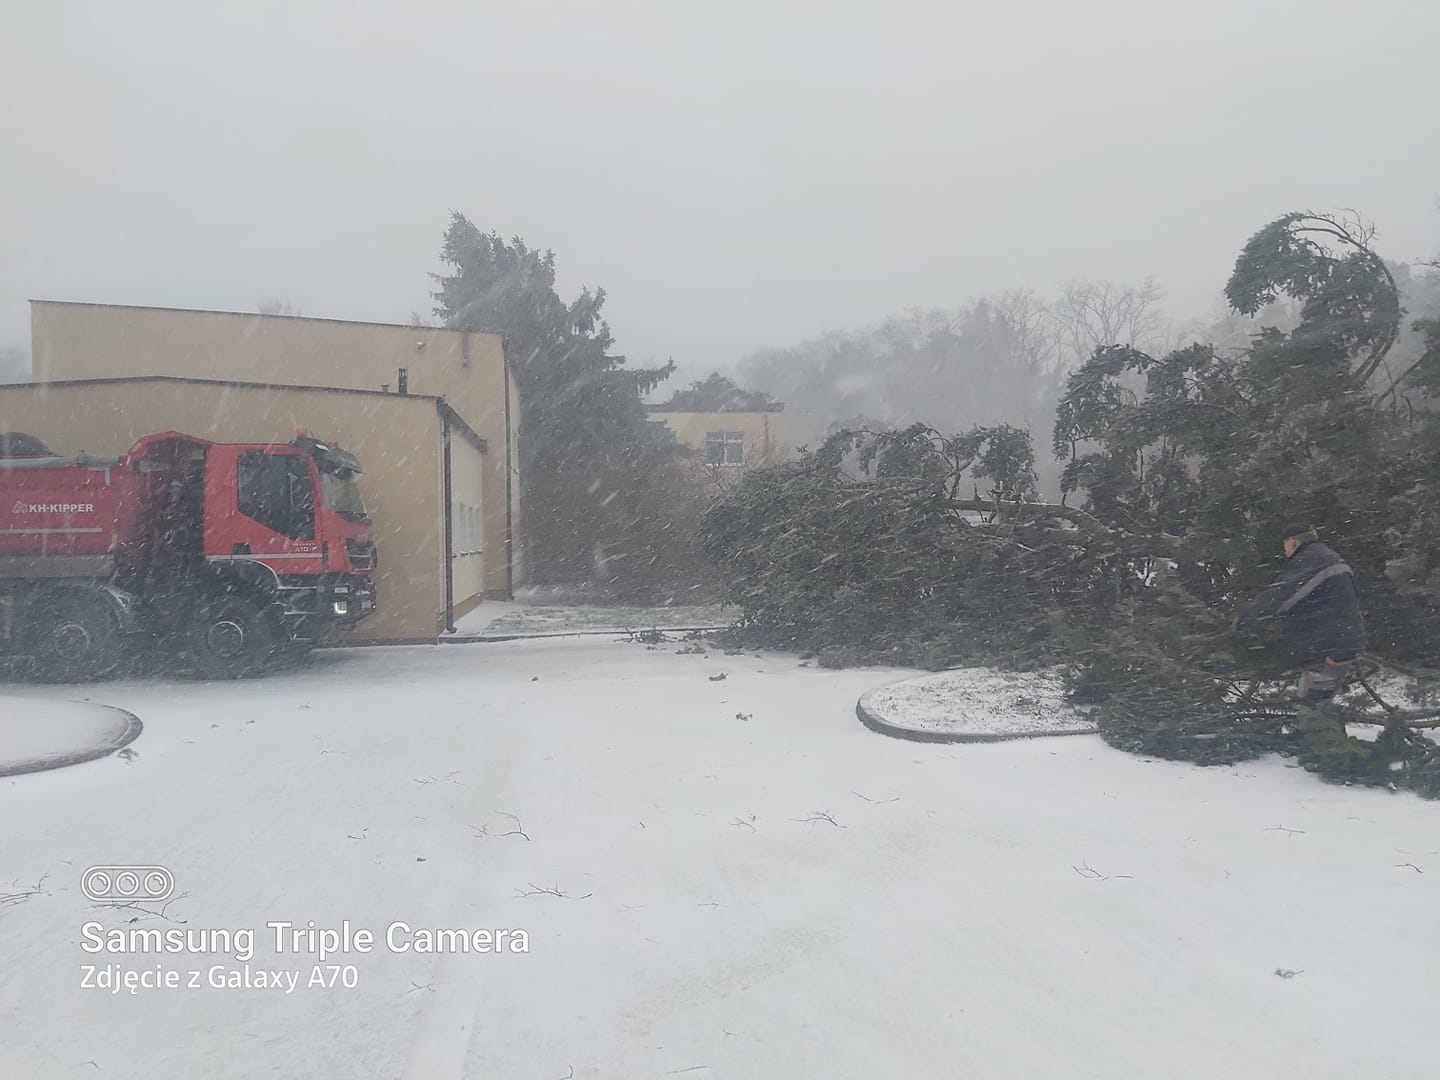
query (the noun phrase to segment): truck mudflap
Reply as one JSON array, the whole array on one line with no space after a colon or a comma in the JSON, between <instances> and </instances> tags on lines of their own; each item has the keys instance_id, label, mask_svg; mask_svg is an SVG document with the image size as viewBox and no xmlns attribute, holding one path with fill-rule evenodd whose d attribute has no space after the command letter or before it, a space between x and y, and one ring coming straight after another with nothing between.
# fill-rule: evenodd
<instances>
[{"instance_id":1,"label":"truck mudflap","mask_svg":"<svg viewBox=\"0 0 1440 1080\"><path fill-rule=\"evenodd\" d=\"M142 628L138 612L138 597L109 583L96 586L95 590L105 599L117 620L120 632L125 635L139 632Z\"/></svg>"}]
</instances>

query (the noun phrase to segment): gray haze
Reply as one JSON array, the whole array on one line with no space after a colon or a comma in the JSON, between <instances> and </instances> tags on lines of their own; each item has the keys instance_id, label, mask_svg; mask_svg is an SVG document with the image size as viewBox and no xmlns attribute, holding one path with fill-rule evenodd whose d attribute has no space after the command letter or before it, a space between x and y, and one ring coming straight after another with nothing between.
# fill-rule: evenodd
<instances>
[{"instance_id":1,"label":"gray haze","mask_svg":"<svg viewBox=\"0 0 1440 1080\"><path fill-rule=\"evenodd\" d=\"M0 349L28 342L27 297L242 309L279 298L308 315L401 322L429 309L428 282L449 210L558 252L562 291L603 284L619 348L637 362L674 356L687 376L836 327L865 325L906 307L957 304L969 295L1081 276L1161 280L1176 316L1208 310L1244 238L1289 208L1357 206L1378 224L1381 251L1396 260L1432 256L1440 245L1440 142L1435 121L1440 5L1431 0L1108 0L1013 3L683 2L250 2L10 2L0 37Z\"/></svg>"}]
</instances>

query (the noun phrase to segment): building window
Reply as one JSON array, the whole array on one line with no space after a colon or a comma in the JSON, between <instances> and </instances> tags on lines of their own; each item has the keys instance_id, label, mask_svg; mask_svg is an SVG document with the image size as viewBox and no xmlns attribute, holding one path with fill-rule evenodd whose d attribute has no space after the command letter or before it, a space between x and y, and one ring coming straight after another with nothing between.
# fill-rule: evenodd
<instances>
[{"instance_id":1,"label":"building window","mask_svg":"<svg viewBox=\"0 0 1440 1080\"><path fill-rule=\"evenodd\" d=\"M711 465L740 466L744 461L744 439L743 432L709 432L705 435L707 462Z\"/></svg>"},{"instance_id":2,"label":"building window","mask_svg":"<svg viewBox=\"0 0 1440 1080\"><path fill-rule=\"evenodd\" d=\"M464 503L456 503L453 511L454 533L454 553L457 557L482 555L483 551L483 515L480 507Z\"/></svg>"}]
</instances>

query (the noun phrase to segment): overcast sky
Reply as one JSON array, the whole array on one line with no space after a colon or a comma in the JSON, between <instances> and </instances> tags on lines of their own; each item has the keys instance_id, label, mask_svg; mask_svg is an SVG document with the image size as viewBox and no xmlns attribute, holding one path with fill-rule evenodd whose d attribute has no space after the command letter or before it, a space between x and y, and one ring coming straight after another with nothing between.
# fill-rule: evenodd
<instances>
[{"instance_id":1,"label":"overcast sky","mask_svg":"<svg viewBox=\"0 0 1440 1080\"><path fill-rule=\"evenodd\" d=\"M632 2L204 2L3 0L0 71L0 346L28 342L28 297L248 310L275 296L311 315L396 322L429 308L429 279L449 210L558 253L562 291L603 284L619 348L637 362L673 356L690 375L833 328L865 325L893 312L1026 284L1044 290L1069 277L1160 278L1177 316L1205 310L1249 233L1289 208L1359 207L1380 227L1379 247L1392 259L1432 258L1440 247L1439 1L1435 0L1032 0Z\"/></svg>"}]
</instances>

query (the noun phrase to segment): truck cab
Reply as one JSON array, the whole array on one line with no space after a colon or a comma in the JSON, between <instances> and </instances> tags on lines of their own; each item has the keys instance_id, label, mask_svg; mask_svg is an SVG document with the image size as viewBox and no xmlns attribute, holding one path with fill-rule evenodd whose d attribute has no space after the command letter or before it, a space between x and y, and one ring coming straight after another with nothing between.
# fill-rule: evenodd
<instances>
[{"instance_id":1,"label":"truck cab","mask_svg":"<svg viewBox=\"0 0 1440 1080\"><path fill-rule=\"evenodd\" d=\"M353 455L302 432L292 443L215 443L176 433L144 438L131 453L143 478L148 529L138 553L137 569L149 577L181 571L186 579L198 579L228 595L240 592L262 597L289 641L308 644L355 625L375 610L374 571L378 562L374 531L357 481L363 466ZM231 614L218 620L210 647L241 649L248 628Z\"/></svg>"},{"instance_id":2,"label":"truck cab","mask_svg":"<svg viewBox=\"0 0 1440 1080\"><path fill-rule=\"evenodd\" d=\"M377 563L373 528L359 486L360 462L348 453L304 435L291 445L229 444L211 446L205 467L203 552L207 562L213 565L244 563L269 569L279 579L289 615L317 623L303 627L309 637L325 623L341 629L352 626L374 610L373 571Z\"/></svg>"}]
</instances>

